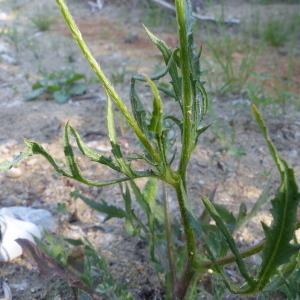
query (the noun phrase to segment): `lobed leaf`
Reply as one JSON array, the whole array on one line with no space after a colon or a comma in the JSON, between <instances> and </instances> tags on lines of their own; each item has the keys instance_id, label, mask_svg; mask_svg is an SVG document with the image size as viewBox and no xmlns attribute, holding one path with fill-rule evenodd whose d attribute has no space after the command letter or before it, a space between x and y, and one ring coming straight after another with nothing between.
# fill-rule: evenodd
<instances>
[{"instance_id":1,"label":"lobed leaf","mask_svg":"<svg viewBox=\"0 0 300 300\"><path fill-rule=\"evenodd\" d=\"M263 289L268 282L271 276L274 275L279 266L287 262L292 255L299 251L299 245L291 244L294 233L297 227L297 210L300 198L294 172L280 156L270 138L269 133L261 116L255 105L252 106L253 113L266 141L270 152L281 176L281 183L276 196L271 202L272 206L271 212L273 217L273 221L270 227L262 223L266 238L265 246L262 255L262 262L258 277L258 281L255 290L258 291Z\"/></svg>"},{"instance_id":2,"label":"lobed leaf","mask_svg":"<svg viewBox=\"0 0 300 300\"><path fill-rule=\"evenodd\" d=\"M166 66L168 66L170 62L169 71L169 73L172 80L171 81L172 87L173 85L175 99L180 102L181 100L181 82L180 77L179 77L177 68L176 63L172 58L173 54L171 48L169 48L165 42L157 37L145 26L144 27L146 32L151 40L157 47L161 52L163 56Z\"/></svg>"},{"instance_id":3,"label":"lobed leaf","mask_svg":"<svg viewBox=\"0 0 300 300\"><path fill-rule=\"evenodd\" d=\"M90 198L85 196L78 192L74 192L73 191L72 196L76 198L79 198L90 207L98 212L102 213L106 215L104 222L112 218L124 218L126 217L126 213L124 210L113 205L109 205L106 201L102 200L100 201L102 202L98 202Z\"/></svg>"},{"instance_id":4,"label":"lobed leaf","mask_svg":"<svg viewBox=\"0 0 300 300\"><path fill-rule=\"evenodd\" d=\"M88 158L92 161L100 163L105 165L116 171L120 172L120 168L113 161L111 157L107 157L99 153L86 145L82 140L77 130L76 130L70 125L69 124L70 131L73 135L74 136L77 143L78 147L82 154Z\"/></svg>"},{"instance_id":5,"label":"lobed leaf","mask_svg":"<svg viewBox=\"0 0 300 300\"><path fill-rule=\"evenodd\" d=\"M237 265L242 275L251 286L253 284L253 280L248 272L243 260L243 259L233 238L229 230L225 224L222 218L217 210L210 200L206 197L205 196L202 200L205 207L214 221L215 221L218 228L222 233L228 245L228 246L233 254L235 256Z\"/></svg>"},{"instance_id":6,"label":"lobed leaf","mask_svg":"<svg viewBox=\"0 0 300 300\"><path fill-rule=\"evenodd\" d=\"M25 144L27 145L29 151L33 154L38 154L43 156L50 163L57 173L63 176L74 179L82 183L92 186L97 186L99 187L111 185L122 182L130 180L130 178L126 177L105 181L93 181L83 178L81 174L80 170L76 162L73 153L73 149L71 152L68 144L65 148L65 150L70 167L70 171L67 171L57 163L55 159L39 144L33 141L25 140ZM144 177L143 175L140 177Z\"/></svg>"}]
</instances>

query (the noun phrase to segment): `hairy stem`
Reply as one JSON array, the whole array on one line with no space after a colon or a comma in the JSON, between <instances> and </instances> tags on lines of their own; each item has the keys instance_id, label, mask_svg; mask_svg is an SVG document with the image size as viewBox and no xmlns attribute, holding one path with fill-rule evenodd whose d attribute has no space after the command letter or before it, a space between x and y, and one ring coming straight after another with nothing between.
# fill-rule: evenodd
<instances>
[{"instance_id":1,"label":"hairy stem","mask_svg":"<svg viewBox=\"0 0 300 300\"><path fill-rule=\"evenodd\" d=\"M182 141L182 145L181 156L179 166L179 171L183 179L184 184L185 186L185 178L186 170L190 156L191 144L191 134L192 124L191 120L192 116L192 94L191 77L190 79L191 72L191 68L189 58L189 53L187 35L185 8L186 5L185 0L176 1L177 20L179 28L178 35L179 33L180 53L181 62L182 80L182 86L183 108L183 124Z\"/></svg>"},{"instance_id":2,"label":"hairy stem","mask_svg":"<svg viewBox=\"0 0 300 300\"><path fill-rule=\"evenodd\" d=\"M194 233L189 220L188 211L186 207L187 197L186 190L182 180L180 180L175 186L182 222L184 229L186 239L186 243L188 256L187 263L183 274L178 284L177 295L179 299L184 299L184 297L195 272L193 267L196 253L196 242L195 238Z\"/></svg>"}]
</instances>

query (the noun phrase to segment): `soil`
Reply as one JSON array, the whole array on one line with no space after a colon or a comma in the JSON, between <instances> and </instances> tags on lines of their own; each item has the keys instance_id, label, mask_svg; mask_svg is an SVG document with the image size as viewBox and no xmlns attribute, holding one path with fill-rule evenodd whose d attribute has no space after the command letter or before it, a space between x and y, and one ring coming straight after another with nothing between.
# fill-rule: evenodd
<instances>
[{"instance_id":1,"label":"soil","mask_svg":"<svg viewBox=\"0 0 300 300\"><path fill-rule=\"evenodd\" d=\"M8 53L11 59L0 57L0 161L8 159L23 150L23 139L28 138L41 142L58 159L63 159L62 136L63 126L69 120L91 146L108 153L110 149L106 136L105 117L105 94L95 82L93 74L71 38L55 4L45 0L1 1L0 20L0 52ZM153 269L146 262L147 253L140 241L127 235L121 222L112 220L102 225L103 217L89 209L82 201L72 199L69 193L77 189L96 199L105 199L122 207L122 201L118 187L101 189L89 188L78 183L57 176L43 158L35 156L22 163L14 170L0 175L0 206L22 205L47 209L55 215L59 224L58 233L74 238L86 236L106 258L113 274L119 283L126 283L137 299L159 299L161 292L159 281ZM278 181L275 168L263 139L250 113L250 103L245 95L220 97L212 95L209 119L215 124L213 129L204 135L192 158L189 171L189 189L193 205L201 210L200 197L207 195L217 186L215 202L225 204L232 212L237 212L242 201L250 208L268 183L276 185ZM107 74L114 74L124 68L127 72L123 84L117 84L117 89L128 104L130 76L135 72L152 74L154 67L162 60L144 33L141 24L145 13L137 0L131 5L106 1L103 9L93 14L86 1L69 1L71 9L86 40ZM71 294L62 282L54 278L43 278L34 266L22 257L10 263L0 263L0 277L8 282L13 294L13 299L72 299ZM40 71L52 72L63 67L84 73L91 81L86 94L61 105L49 100L24 101L25 95L31 90L31 86L40 76ZM275 113L267 108L264 113L273 140L282 155L296 171L296 177L300 177L299 151L300 147L300 111L292 105L285 108L284 115L280 107ZM260 221L271 222L267 207L238 234L240 245L253 244L260 240L261 232ZM284 77L288 57L280 51L267 49L259 58L262 62L256 69L273 71L275 63ZM229 16L244 19L251 18L249 1L227 1L225 13ZM80 163L85 174L90 178L105 179L113 175L107 169L81 159ZM39 32L31 20L35 13L45 11L52 15L54 22L49 31ZM155 29L171 46L176 46L177 40L174 28L163 26ZM270 6L256 5L263 13L267 11L278 11L288 14L300 6L291 5L277 5ZM128 153L134 149L135 139L126 126L122 131L122 144ZM246 155L240 156L232 154L229 150L232 144L245 149ZM58 213L57 205L63 203L67 204L68 214ZM296 82L300 77L299 51L298 62L295 66ZM174 102L167 101L166 109L175 110ZM70 216L76 215L76 223L69 223ZM150 96L148 89L142 89L145 98ZM216 12L217 8L209 7L206 13ZM176 206L173 202L172 207L175 214Z\"/></svg>"}]
</instances>

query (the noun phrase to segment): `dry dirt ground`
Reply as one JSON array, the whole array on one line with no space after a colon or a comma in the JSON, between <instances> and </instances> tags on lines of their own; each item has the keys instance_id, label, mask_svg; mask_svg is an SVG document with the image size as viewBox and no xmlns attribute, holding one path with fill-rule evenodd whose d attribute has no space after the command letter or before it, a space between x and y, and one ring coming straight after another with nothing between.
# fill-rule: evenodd
<instances>
[{"instance_id":1,"label":"dry dirt ground","mask_svg":"<svg viewBox=\"0 0 300 300\"><path fill-rule=\"evenodd\" d=\"M70 37L54 3L45 0L33 1L22 0L0 1L0 30L9 29L11 34L0 34L0 46L11 55L12 60L0 58L0 161L10 158L23 149L23 137L41 141L58 159L63 157L61 136L63 125L69 120L92 146L106 152L110 151L105 126L105 98L101 89L94 83L90 84L86 95L79 97L62 106L52 101L39 100L25 103L24 96L30 89L32 83L39 77L39 70L53 71L64 67L85 73L91 79L93 75ZM40 157L32 157L20 165L16 170L0 175L0 206L22 205L47 209L54 214L60 225L58 233L73 237L87 236L90 240L108 260L111 270L119 282L126 282L137 299L157 299L161 289L153 270L145 262L145 252L137 240L125 235L121 222L111 221L102 225L103 217L93 212L80 201L71 199L70 192L77 188L95 199L103 199L123 205L118 188L89 188L56 175L48 164ZM221 125L204 136L192 159L190 168L189 191L196 207L200 207L200 196L208 194L218 184L215 201L226 205L234 212L242 201L250 208L269 181L276 183L277 177L266 147L256 125L251 116L249 102L245 97L211 97L211 102L214 108L210 118ZM109 75L123 67L128 71L124 84L117 86L118 91L127 100L130 75L136 71L150 74L160 59L158 53L146 37L140 25L143 12L135 13L133 7L106 4L100 12L92 14L85 1L69 1L71 9L87 42ZM8 281L13 293L13 299L65 299L69 297L55 280L41 277L35 268L24 257L9 263L0 263L0 276ZM281 153L295 169L298 179L300 175L300 111L289 106L284 116L280 112L275 115L267 109L264 113L273 139ZM267 211L263 211L240 233L239 240L245 244L251 244L259 240L260 220L271 221ZM54 18L54 22L49 31L39 32L30 20L35 14L47 10ZM105 168L81 160L84 172L92 178L106 178L111 175ZM170 45L175 46L177 41L173 28L165 26L156 30ZM228 1L233 5L225 10L229 15L236 17L251 17L249 13L234 1ZM286 58L276 52L269 55L265 54L264 65L272 70L279 59L284 67ZM225 150L233 143L245 149L247 154L238 158ZM132 150L134 143L131 133L125 128L123 135L123 144L127 151ZM67 203L68 215L60 215L56 209L59 203ZM220 137L220 127L229 131L225 138ZM68 217L76 213L77 222L71 224ZM165 104L169 110L175 109L172 102ZM150 96L149 91L145 89L144 96ZM294 6L288 6L283 9L293 10ZM280 11L282 7L276 5L275 9ZM55 298L52 291L58 293Z\"/></svg>"}]
</instances>

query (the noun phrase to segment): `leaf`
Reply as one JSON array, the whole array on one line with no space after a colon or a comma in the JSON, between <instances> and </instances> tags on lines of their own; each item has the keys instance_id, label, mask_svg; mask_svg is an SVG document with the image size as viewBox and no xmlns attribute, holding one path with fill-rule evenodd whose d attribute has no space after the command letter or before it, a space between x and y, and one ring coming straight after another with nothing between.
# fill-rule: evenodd
<instances>
[{"instance_id":1,"label":"leaf","mask_svg":"<svg viewBox=\"0 0 300 300\"><path fill-rule=\"evenodd\" d=\"M28 151L29 151L33 154L39 154L46 158L49 163L50 163L57 173L67 177L72 177L72 175L67 172L61 167L58 164L52 156L39 144L33 141L24 139L24 141L27 147Z\"/></svg>"},{"instance_id":2,"label":"leaf","mask_svg":"<svg viewBox=\"0 0 300 300\"><path fill-rule=\"evenodd\" d=\"M120 171L120 169L114 162L111 157L107 157L99 153L86 145L82 140L77 130L75 129L70 125L69 124L70 131L75 138L78 147L82 154L88 158L92 161L100 163L105 165L117 171Z\"/></svg>"},{"instance_id":3,"label":"leaf","mask_svg":"<svg viewBox=\"0 0 300 300\"><path fill-rule=\"evenodd\" d=\"M222 233L228 245L228 246L235 257L236 258L236 262L240 271L242 276L246 279L247 282L251 285L253 284L253 280L249 274L245 265L242 257L232 236L230 232L223 221L222 217L220 215L215 207L210 200L206 197L205 197L203 198L202 199L203 203L212 218L216 223L216 225L218 228Z\"/></svg>"},{"instance_id":4,"label":"leaf","mask_svg":"<svg viewBox=\"0 0 300 300\"><path fill-rule=\"evenodd\" d=\"M202 231L205 232L206 237L206 241L205 242L207 247L209 247L210 251L213 253L214 257L222 257L226 255L228 250L228 246L224 237L220 231L217 226L208 224L202 224L201 227Z\"/></svg>"},{"instance_id":5,"label":"leaf","mask_svg":"<svg viewBox=\"0 0 300 300\"><path fill-rule=\"evenodd\" d=\"M158 184L158 180L155 178L149 178L145 185L143 190L142 193L145 200L149 205L150 209L152 213L155 217L158 220L162 222L163 220L163 209L157 202Z\"/></svg>"},{"instance_id":6,"label":"leaf","mask_svg":"<svg viewBox=\"0 0 300 300\"><path fill-rule=\"evenodd\" d=\"M197 88L200 92L202 100L201 114L201 118L199 119L203 119L203 117L207 114L208 108L208 96L203 84L199 81L196 86L197 86Z\"/></svg>"},{"instance_id":7,"label":"leaf","mask_svg":"<svg viewBox=\"0 0 300 300\"><path fill-rule=\"evenodd\" d=\"M135 88L135 84L136 80L133 78L131 79L130 94L130 98L133 115L137 123L142 130L145 134L148 134L147 129L147 113L142 102L141 101L137 93Z\"/></svg>"},{"instance_id":8,"label":"leaf","mask_svg":"<svg viewBox=\"0 0 300 300\"><path fill-rule=\"evenodd\" d=\"M126 219L125 224L126 230L130 233L128 234L134 235L138 234L142 227L146 234L147 230L148 231L146 227L144 225L138 218L135 214L133 209L132 206L132 200L128 184L127 183L125 184L121 184L120 187L123 199L125 203Z\"/></svg>"},{"instance_id":9,"label":"leaf","mask_svg":"<svg viewBox=\"0 0 300 300\"><path fill-rule=\"evenodd\" d=\"M295 178L294 172L280 156L272 142L264 122L260 114L255 105L252 106L253 113L265 139L272 157L281 175L281 183L275 198L271 201L272 207L271 214L272 212L273 220L271 226L269 227L262 223L266 237L266 241L262 256L262 262L258 277L258 282L255 288L256 291L262 290L268 282L270 278L276 271L279 266L289 261L289 258L294 254L300 250L299 245L295 245L291 244L296 227L297 219L297 211L299 200L298 187Z\"/></svg>"},{"instance_id":10,"label":"leaf","mask_svg":"<svg viewBox=\"0 0 300 300\"><path fill-rule=\"evenodd\" d=\"M27 149L22 152L16 156L14 158L12 161L5 161L0 163L0 172L4 172L7 171L12 168L18 166L19 163L25 159L33 154L31 150L27 148Z\"/></svg>"},{"instance_id":11,"label":"leaf","mask_svg":"<svg viewBox=\"0 0 300 300\"><path fill-rule=\"evenodd\" d=\"M210 128L211 124L209 124L201 128L198 128L196 132L197 134L195 145L196 146L198 144L199 138L201 135L202 134L209 128Z\"/></svg>"},{"instance_id":12,"label":"leaf","mask_svg":"<svg viewBox=\"0 0 300 300\"><path fill-rule=\"evenodd\" d=\"M100 201L102 202L98 202L87 197L77 192L75 195L73 192L73 197L79 198L85 203L93 209L101 213L106 214L106 218L105 218L104 222L112 218L124 218L126 217L126 213L124 210L112 205L109 205L106 201L102 200Z\"/></svg>"},{"instance_id":13,"label":"leaf","mask_svg":"<svg viewBox=\"0 0 300 300\"><path fill-rule=\"evenodd\" d=\"M130 167L126 161L124 160L122 152L119 144L117 138L115 129L114 118L114 114L112 104L112 102L109 95L107 95L107 111L106 118L107 124L108 134L112 148L112 152L120 169L120 171L124 174L129 177L133 177L133 173Z\"/></svg>"},{"instance_id":14,"label":"leaf","mask_svg":"<svg viewBox=\"0 0 300 300\"><path fill-rule=\"evenodd\" d=\"M66 80L66 84L71 85L75 83L77 81L82 80L80 79L85 79L85 75L81 73L74 73Z\"/></svg>"},{"instance_id":15,"label":"leaf","mask_svg":"<svg viewBox=\"0 0 300 300\"><path fill-rule=\"evenodd\" d=\"M172 51L167 45L164 41L155 36L145 25L144 28L146 32L151 40L157 47L161 52L163 56L166 66L168 66L169 62L172 58ZM170 65L169 69L169 73L172 80L171 83L173 87L175 95L174 95L176 100L180 102L181 96L181 81L179 77L177 67L175 61Z\"/></svg>"},{"instance_id":16,"label":"leaf","mask_svg":"<svg viewBox=\"0 0 300 300\"><path fill-rule=\"evenodd\" d=\"M163 105L158 89L155 84L151 79L146 76L145 77L146 81L147 81L151 88L153 95L153 109L150 123L149 128L149 130L159 135L161 134L162 127L163 109Z\"/></svg>"},{"instance_id":17,"label":"leaf","mask_svg":"<svg viewBox=\"0 0 300 300\"><path fill-rule=\"evenodd\" d=\"M26 100L24 101L31 101L36 100L39 96L43 95L46 91L47 90L43 87L35 89L32 90L32 91L27 94L26 95L24 99Z\"/></svg>"},{"instance_id":18,"label":"leaf","mask_svg":"<svg viewBox=\"0 0 300 300\"><path fill-rule=\"evenodd\" d=\"M56 90L53 94L53 97L56 102L60 104L64 104L64 103L68 102L68 101L70 98L70 94L66 91L62 89L61 89L57 91Z\"/></svg>"},{"instance_id":19,"label":"leaf","mask_svg":"<svg viewBox=\"0 0 300 300\"><path fill-rule=\"evenodd\" d=\"M82 83L81 84L77 83L79 84L73 84L70 89L69 91L70 95L78 96L84 94L86 92L87 88L86 84Z\"/></svg>"},{"instance_id":20,"label":"leaf","mask_svg":"<svg viewBox=\"0 0 300 300\"><path fill-rule=\"evenodd\" d=\"M47 90L48 92L52 92L52 93L56 91L60 91L62 88L62 86L53 83L53 84L47 86Z\"/></svg>"},{"instance_id":21,"label":"leaf","mask_svg":"<svg viewBox=\"0 0 300 300\"><path fill-rule=\"evenodd\" d=\"M71 164L73 171L75 170L77 171L73 173L75 174L70 173L59 166L55 159L39 144L33 141L28 140L24 140L27 146L29 151L33 154L39 154L46 158L48 162L52 165L56 172L66 177L68 177L74 179L91 186L98 186L98 187L111 185L129 180L129 178L127 177L119 178L111 180L96 182L98 181L93 181L83 178L74 158L73 152L72 148L67 146L65 150L70 164ZM70 149L72 150L70 153ZM76 176L73 175L76 174Z\"/></svg>"},{"instance_id":22,"label":"leaf","mask_svg":"<svg viewBox=\"0 0 300 300\"><path fill-rule=\"evenodd\" d=\"M245 224L251 219L257 215L261 208L271 200L271 195L270 195L273 185L273 184L270 180L267 185L262 192L257 200L248 214L243 214L239 213L240 217L238 219L237 228L239 228L243 226ZM241 211L241 206L240 209Z\"/></svg>"},{"instance_id":23,"label":"leaf","mask_svg":"<svg viewBox=\"0 0 300 300\"><path fill-rule=\"evenodd\" d=\"M42 81L39 81L35 82L32 86L32 90L41 89L39 88L44 88L47 86L45 85L44 85Z\"/></svg>"},{"instance_id":24,"label":"leaf","mask_svg":"<svg viewBox=\"0 0 300 300\"><path fill-rule=\"evenodd\" d=\"M217 204L214 204L215 208L224 222L225 222L230 231L232 232L236 224L236 219L233 214L233 213L228 210L225 206Z\"/></svg>"}]
</instances>

